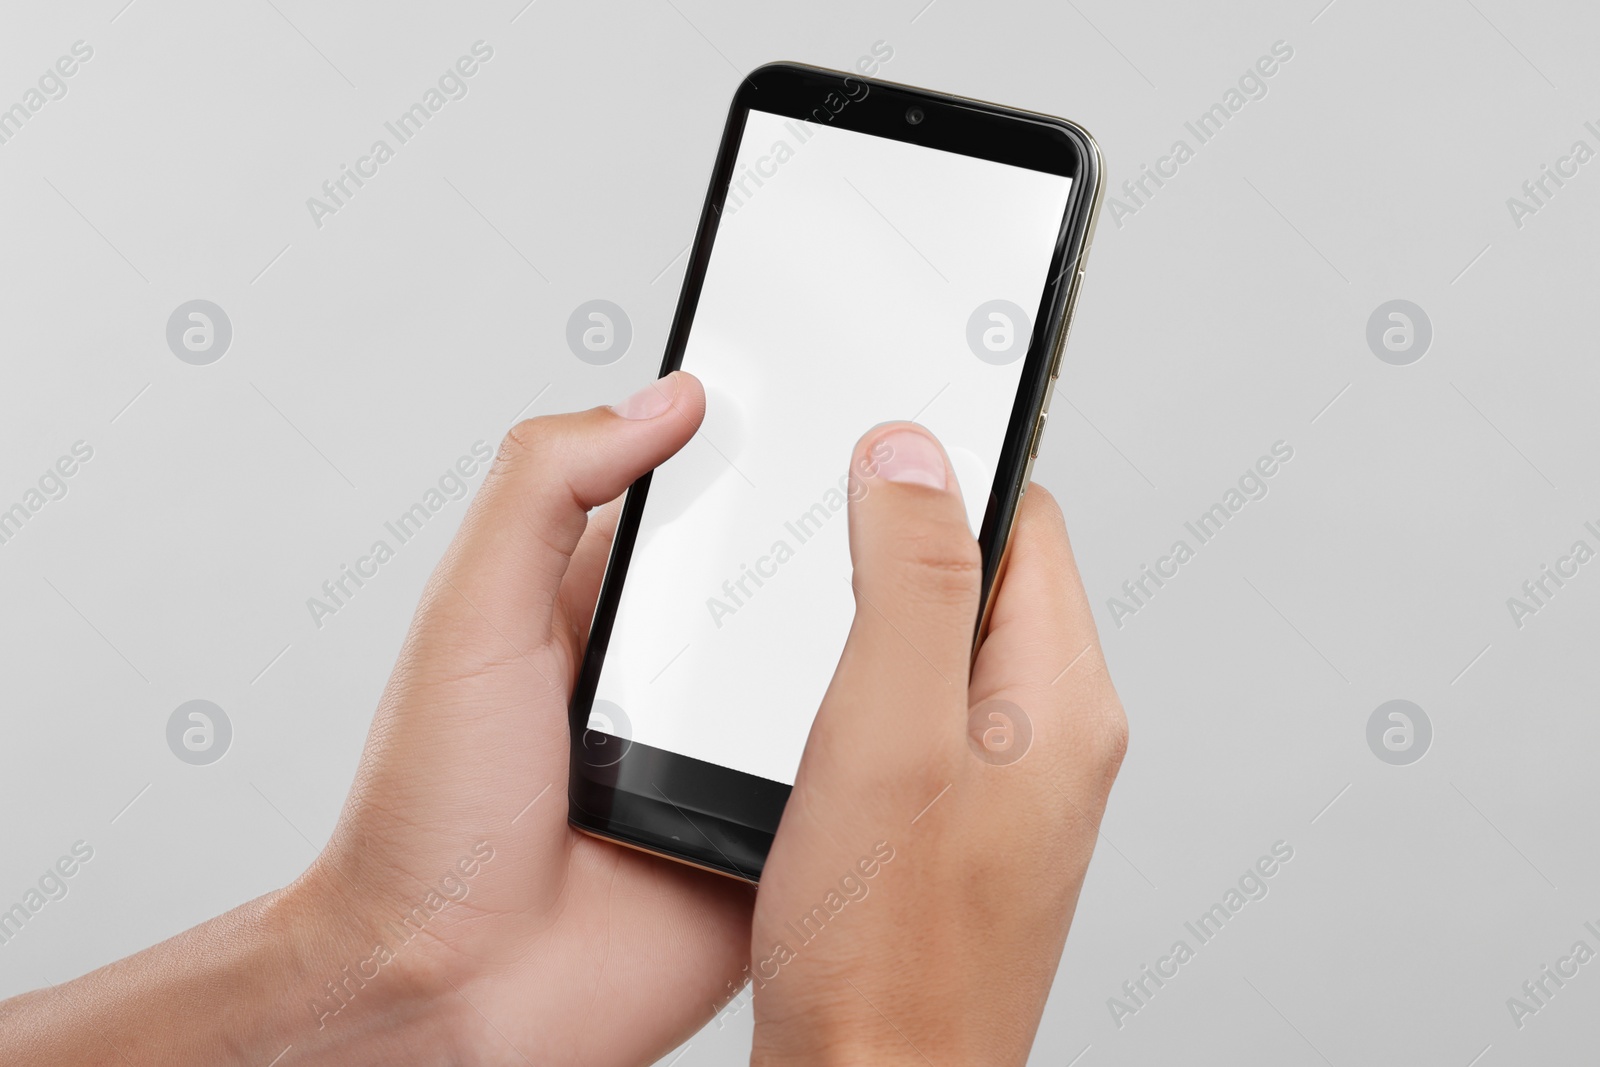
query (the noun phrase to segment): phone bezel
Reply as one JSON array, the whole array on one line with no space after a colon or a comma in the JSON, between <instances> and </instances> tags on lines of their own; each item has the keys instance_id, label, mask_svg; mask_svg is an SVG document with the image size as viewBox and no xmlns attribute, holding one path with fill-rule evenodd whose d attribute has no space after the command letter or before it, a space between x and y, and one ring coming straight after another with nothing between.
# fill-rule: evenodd
<instances>
[{"instance_id":1,"label":"phone bezel","mask_svg":"<svg viewBox=\"0 0 1600 1067\"><path fill-rule=\"evenodd\" d=\"M1063 119L784 61L760 67L744 78L730 107L660 371L662 375L680 368L750 109L794 120L825 121L841 128L1068 176L1073 180L1041 298L979 538L983 553L983 606L975 631L981 640L996 579L1003 569L1010 532L1034 460L1100 200L1101 164L1098 148L1085 130ZM791 786L586 728L652 477L645 474L627 491L570 706L569 822L584 832L753 883L757 882ZM906 121L910 106L923 110L921 122Z\"/></svg>"}]
</instances>

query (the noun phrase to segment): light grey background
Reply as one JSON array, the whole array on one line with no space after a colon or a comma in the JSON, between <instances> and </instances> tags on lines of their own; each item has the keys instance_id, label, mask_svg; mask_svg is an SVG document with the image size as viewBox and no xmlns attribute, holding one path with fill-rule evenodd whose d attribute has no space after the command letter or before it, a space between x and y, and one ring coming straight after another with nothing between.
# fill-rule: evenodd
<instances>
[{"instance_id":1,"label":"light grey background","mask_svg":"<svg viewBox=\"0 0 1600 1067\"><path fill-rule=\"evenodd\" d=\"M1600 920L1594 759L1598 564L1590 563L1519 630L1505 603L1598 520L1592 314L1600 162L1588 165L1519 229L1506 202L1600 120L1599 15L1588 5L1481 0L1023 4L951 0L762 6L689 0L418 5L109 0L6 8L0 32L0 106L8 106L80 38L95 55L0 153L0 309L6 362L0 400L0 506L10 506L79 439L94 456L0 553L2 904L9 907L78 838L96 856L0 955L0 994L63 981L292 879L331 829L414 598L464 507L455 502L319 630L304 604L479 439L493 443L516 416L608 402L653 377L726 105L741 71L780 57L848 68L879 39L894 47L884 77L1073 117L1099 137L1115 188L1158 157L1280 39L1294 58L1135 215L1102 223L1037 478L1063 499L1133 737L1034 1054L1038 1064L1536 1064L1591 1057L1600 963L1590 963L1519 1030L1505 1002ZM469 87L318 230L304 203L479 38L496 50ZM1107 602L1280 439L1295 458L1120 630ZM1137 1014L1116 1027L1106 1004L1280 839L1295 858ZM636 331L625 359L592 367L565 350L567 315L594 297L625 306ZM232 750L212 766L186 765L166 748L167 717L190 699L214 700L232 719ZM1417 702L1433 721L1432 751L1409 767L1380 762L1365 741L1372 709L1397 697ZM1393 367L1367 349L1367 317L1392 298L1424 307L1435 332L1425 359ZM167 316L194 298L227 310L232 348L210 367L181 363L166 347ZM680 1067L741 1062L749 1047L747 1012L676 1053Z\"/></svg>"}]
</instances>

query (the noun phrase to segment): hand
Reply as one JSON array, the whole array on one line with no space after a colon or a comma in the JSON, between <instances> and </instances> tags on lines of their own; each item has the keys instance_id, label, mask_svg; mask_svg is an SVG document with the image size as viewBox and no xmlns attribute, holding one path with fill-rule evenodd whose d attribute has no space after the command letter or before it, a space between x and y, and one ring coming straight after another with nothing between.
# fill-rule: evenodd
<instances>
[{"instance_id":1,"label":"hand","mask_svg":"<svg viewBox=\"0 0 1600 1067\"><path fill-rule=\"evenodd\" d=\"M354 789L332 840L306 880L316 900L343 897L357 921L382 937L381 924L407 914L432 891L463 893L463 900L444 908L397 960L419 996L453 1017L461 1060L489 1064L630 1064L650 1061L693 1035L747 953L751 892L747 886L582 835L567 825L568 705L624 489L682 447L702 422L706 399L697 379L677 372L622 405L532 420L514 428L427 590L378 711ZM324 1025L341 1026L342 1010ZM611 502L592 520L588 510ZM493 859L473 863L488 848Z\"/></svg>"},{"instance_id":2,"label":"hand","mask_svg":"<svg viewBox=\"0 0 1600 1067\"><path fill-rule=\"evenodd\" d=\"M589 515L680 448L700 425L706 400L698 380L678 372L618 406L531 420L513 429L425 592L374 721L353 791L323 855L291 886L83 979L0 1004L0 1063L268 1064L292 1049L290 1064L636 1064L650 1061L685 1040L702 1024L747 957L752 890L746 885L583 836L567 825L568 702L618 512L616 503Z\"/></svg>"},{"instance_id":3,"label":"hand","mask_svg":"<svg viewBox=\"0 0 1600 1067\"><path fill-rule=\"evenodd\" d=\"M986 641L968 671L979 601L980 557L944 452L924 430L900 423L873 431L857 446L855 470L869 472L849 516L857 608L847 644L813 728L757 897L750 964L756 1020L753 1064L1024 1063L1061 954L1109 791L1126 746L1126 720L1107 674L1059 508L1039 486L1027 489ZM873 455L893 454L873 471Z\"/></svg>"}]
</instances>

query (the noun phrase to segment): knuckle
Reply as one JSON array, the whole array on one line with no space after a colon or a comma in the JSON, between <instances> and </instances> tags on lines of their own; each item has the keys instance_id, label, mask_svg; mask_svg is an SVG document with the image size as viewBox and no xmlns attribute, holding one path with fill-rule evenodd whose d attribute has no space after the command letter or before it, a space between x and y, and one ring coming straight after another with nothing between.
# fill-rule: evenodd
<instances>
[{"instance_id":1,"label":"knuckle","mask_svg":"<svg viewBox=\"0 0 1600 1067\"><path fill-rule=\"evenodd\" d=\"M535 464L550 453L553 438L549 419L545 418L524 419L511 427L503 437L496 454L496 466L515 469L531 463Z\"/></svg>"},{"instance_id":2,"label":"knuckle","mask_svg":"<svg viewBox=\"0 0 1600 1067\"><path fill-rule=\"evenodd\" d=\"M1097 708L1087 730L1086 747L1092 763L1108 782L1116 776L1127 754L1129 742L1129 730L1127 717L1120 701L1113 692L1101 707Z\"/></svg>"},{"instance_id":3,"label":"knuckle","mask_svg":"<svg viewBox=\"0 0 1600 1067\"><path fill-rule=\"evenodd\" d=\"M1064 525L1064 514L1058 500L1049 489L1035 482L1029 482L1026 499L1040 519L1048 519L1054 524Z\"/></svg>"},{"instance_id":4,"label":"knuckle","mask_svg":"<svg viewBox=\"0 0 1600 1067\"><path fill-rule=\"evenodd\" d=\"M519 421L505 433L484 483L483 504L486 513L521 523L554 557L569 557L586 525L586 510L577 502L569 478L571 449L565 445L572 427L559 416L546 416Z\"/></svg>"},{"instance_id":5,"label":"knuckle","mask_svg":"<svg viewBox=\"0 0 1600 1067\"><path fill-rule=\"evenodd\" d=\"M978 545L965 528L946 523L924 525L905 531L895 538L891 549L893 561L903 580L916 591L939 600L961 600L976 596L982 573L982 558Z\"/></svg>"},{"instance_id":6,"label":"knuckle","mask_svg":"<svg viewBox=\"0 0 1600 1067\"><path fill-rule=\"evenodd\" d=\"M1070 569L1070 545L1065 517L1059 503L1049 491L1035 483L1030 483L1017 524L1015 550L1038 558L1057 575Z\"/></svg>"}]
</instances>

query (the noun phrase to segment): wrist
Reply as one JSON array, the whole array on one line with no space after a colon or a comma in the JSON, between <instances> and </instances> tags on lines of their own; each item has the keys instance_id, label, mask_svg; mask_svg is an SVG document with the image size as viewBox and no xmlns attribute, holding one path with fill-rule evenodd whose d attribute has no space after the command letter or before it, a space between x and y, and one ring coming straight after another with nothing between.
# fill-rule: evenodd
<instances>
[{"instance_id":1,"label":"wrist","mask_svg":"<svg viewBox=\"0 0 1600 1067\"><path fill-rule=\"evenodd\" d=\"M926 1067L929 1060L897 1037L893 1043L853 1039L822 1039L815 1035L796 1041L772 1040L758 1031L752 1044L751 1067Z\"/></svg>"},{"instance_id":2,"label":"wrist","mask_svg":"<svg viewBox=\"0 0 1600 1067\"><path fill-rule=\"evenodd\" d=\"M926 1066L927 1060L922 1051L912 1045L905 1034L863 1002L859 1004L871 1019L852 1011L816 1010L804 1011L784 1019L763 1018L758 999L751 1058L752 1067L898 1067L903 1064ZM939 1042L934 1048L947 1059L952 1046Z\"/></svg>"},{"instance_id":3,"label":"wrist","mask_svg":"<svg viewBox=\"0 0 1600 1067\"><path fill-rule=\"evenodd\" d=\"M1010 1010L979 990L963 988L961 982L928 978L916 982L875 980L858 973L853 977L836 973L824 979L812 978L812 996L799 996L776 985L754 996L755 1020L751 1060L752 1067L853 1067L972 1063L1019 1066L1027 1062L1035 1031L1036 1015Z\"/></svg>"},{"instance_id":4,"label":"wrist","mask_svg":"<svg viewBox=\"0 0 1600 1067\"><path fill-rule=\"evenodd\" d=\"M347 1065L407 1063L443 1066L461 1062L457 1037L462 1014L454 1009L460 998L447 973L429 956L427 936L408 929L401 915L366 897L320 860L286 889L261 899L260 923L269 940L278 946L269 973L275 974L276 1000L287 1031L297 1032L296 1053L310 1057L302 1062Z\"/></svg>"}]
</instances>

